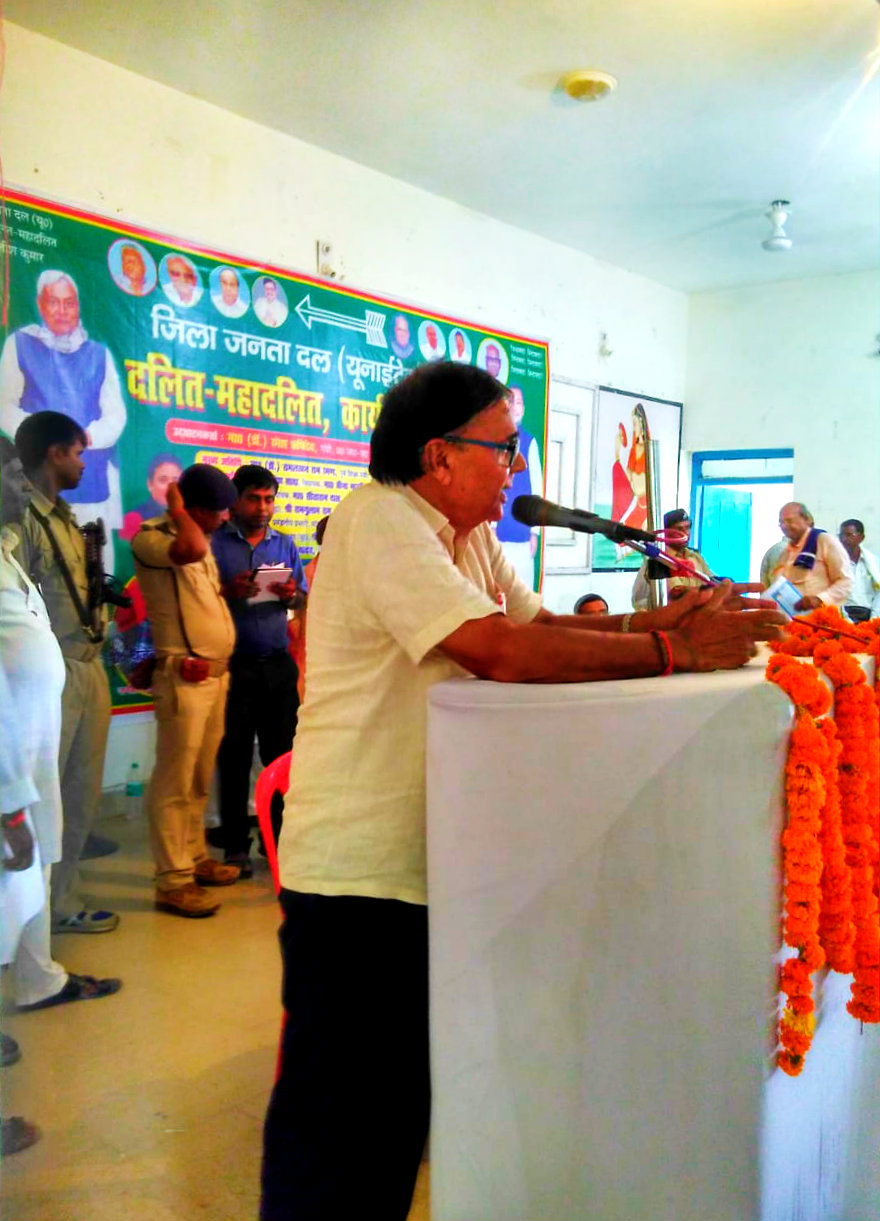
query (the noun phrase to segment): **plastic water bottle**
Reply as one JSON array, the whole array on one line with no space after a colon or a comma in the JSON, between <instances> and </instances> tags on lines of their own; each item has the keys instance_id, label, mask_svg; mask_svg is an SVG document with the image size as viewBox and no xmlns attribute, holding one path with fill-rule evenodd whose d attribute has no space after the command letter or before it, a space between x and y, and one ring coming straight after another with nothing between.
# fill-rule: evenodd
<instances>
[{"instance_id":1,"label":"plastic water bottle","mask_svg":"<svg viewBox=\"0 0 880 1221\"><path fill-rule=\"evenodd\" d=\"M143 786L138 762L133 762L129 769L125 790L125 816L127 820L134 820L140 817L142 813L143 795Z\"/></svg>"}]
</instances>

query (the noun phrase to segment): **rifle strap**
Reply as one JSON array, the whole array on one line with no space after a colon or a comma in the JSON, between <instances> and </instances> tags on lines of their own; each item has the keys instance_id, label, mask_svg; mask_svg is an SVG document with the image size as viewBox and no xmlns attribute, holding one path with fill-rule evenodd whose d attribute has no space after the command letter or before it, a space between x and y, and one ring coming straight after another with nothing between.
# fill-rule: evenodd
<instances>
[{"instance_id":1,"label":"rifle strap","mask_svg":"<svg viewBox=\"0 0 880 1221\"><path fill-rule=\"evenodd\" d=\"M51 527L50 520L37 509L31 500L28 504L28 509L42 527L47 536L55 559L63 578L83 629L91 642L100 643L103 638L103 632L96 632L92 624L91 617L83 602L58 542Z\"/></svg>"}]
</instances>

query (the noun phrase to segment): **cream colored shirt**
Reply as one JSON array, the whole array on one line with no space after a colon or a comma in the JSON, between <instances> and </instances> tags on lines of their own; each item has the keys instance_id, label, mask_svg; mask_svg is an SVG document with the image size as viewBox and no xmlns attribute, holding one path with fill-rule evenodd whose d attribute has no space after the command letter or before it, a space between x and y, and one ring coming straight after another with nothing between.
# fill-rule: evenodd
<instances>
[{"instance_id":1,"label":"cream colored shirt","mask_svg":"<svg viewBox=\"0 0 880 1221\"><path fill-rule=\"evenodd\" d=\"M842 605L848 601L853 583L852 564L842 544L827 531L818 536L815 564L811 570L796 567L794 563L801 551L809 535L808 530L797 543L790 543L778 558L771 579L782 575L796 587L802 597L818 597L823 603L831 605Z\"/></svg>"},{"instance_id":2,"label":"cream colored shirt","mask_svg":"<svg viewBox=\"0 0 880 1221\"><path fill-rule=\"evenodd\" d=\"M308 684L299 719L279 852L281 879L285 889L328 895L357 895L426 903L425 790L426 696L431 685L465 672L435 647L466 621L498 613L502 594L508 615L517 622L530 622L540 610L540 598L519 580L488 524L480 525L457 550L449 522L412 489L369 483L355 490L335 509L329 521L310 599L307 623Z\"/></svg>"},{"instance_id":3,"label":"cream colored shirt","mask_svg":"<svg viewBox=\"0 0 880 1221\"><path fill-rule=\"evenodd\" d=\"M235 629L226 601L221 595L219 574L210 546L204 558L186 565L175 565L169 553L177 531L170 517L164 514L144 522L132 542L136 575L145 600L157 653L161 655L186 655L191 652L209 660L225 660L231 655L235 644Z\"/></svg>"}]
</instances>

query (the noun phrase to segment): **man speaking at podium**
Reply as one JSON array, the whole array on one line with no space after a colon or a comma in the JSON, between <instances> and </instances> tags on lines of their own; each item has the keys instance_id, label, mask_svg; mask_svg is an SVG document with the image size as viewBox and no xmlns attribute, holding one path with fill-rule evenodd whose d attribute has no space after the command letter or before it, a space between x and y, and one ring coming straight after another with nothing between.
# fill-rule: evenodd
<instances>
[{"instance_id":1,"label":"man speaking at podium","mask_svg":"<svg viewBox=\"0 0 880 1221\"><path fill-rule=\"evenodd\" d=\"M279 852L282 885L285 1030L282 1069L266 1117L261 1221L286 1221L364 1215L402 1221L407 1215L429 1121L428 952L425 836L426 695L433 683L464 674L504 682L577 682L740 667L754 654L756 641L778 636L782 615L762 604L744 613L729 584L687 594L672 606L632 616L554 616L514 573L488 523L498 521L514 477L524 466L507 389L487 372L458 362L423 365L388 391L371 443L370 482L355 490L334 511L327 526L308 622L309 685L300 718Z\"/></svg>"}]
</instances>

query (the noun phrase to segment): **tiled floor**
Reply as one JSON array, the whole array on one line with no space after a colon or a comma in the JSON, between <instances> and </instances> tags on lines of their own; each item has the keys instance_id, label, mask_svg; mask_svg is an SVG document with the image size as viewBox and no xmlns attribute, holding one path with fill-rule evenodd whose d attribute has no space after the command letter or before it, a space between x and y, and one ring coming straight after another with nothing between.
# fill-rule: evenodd
<instances>
[{"instance_id":1,"label":"tiled floor","mask_svg":"<svg viewBox=\"0 0 880 1221\"><path fill-rule=\"evenodd\" d=\"M224 907L211 919L191 921L153 911L150 863L144 823L106 818L98 829L121 842L119 853L84 865L85 888L102 904L120 912L122 920L116 932L94 936L65 935L55 940L55 955L69 970L101 976L120 975L125 982L120 994L93 1002L72 1004L32 1014L3 1016L3 1029L20 1041L24 1059L0 1075L3 1114L22 1114L41 1125L43 1139L31 1149L4 1161L0 1178L0 1216L18 1221L174 1221L197 1217L204 1221L254 1221L257 1215L262 1122L273 1075L280 1019L279 994L278 910L266 868L261 863L253 879L217 892ZM427 1221L430 1215L428 1166L423 1164L409 1221Z\"/></svg>"}]
</instances>

